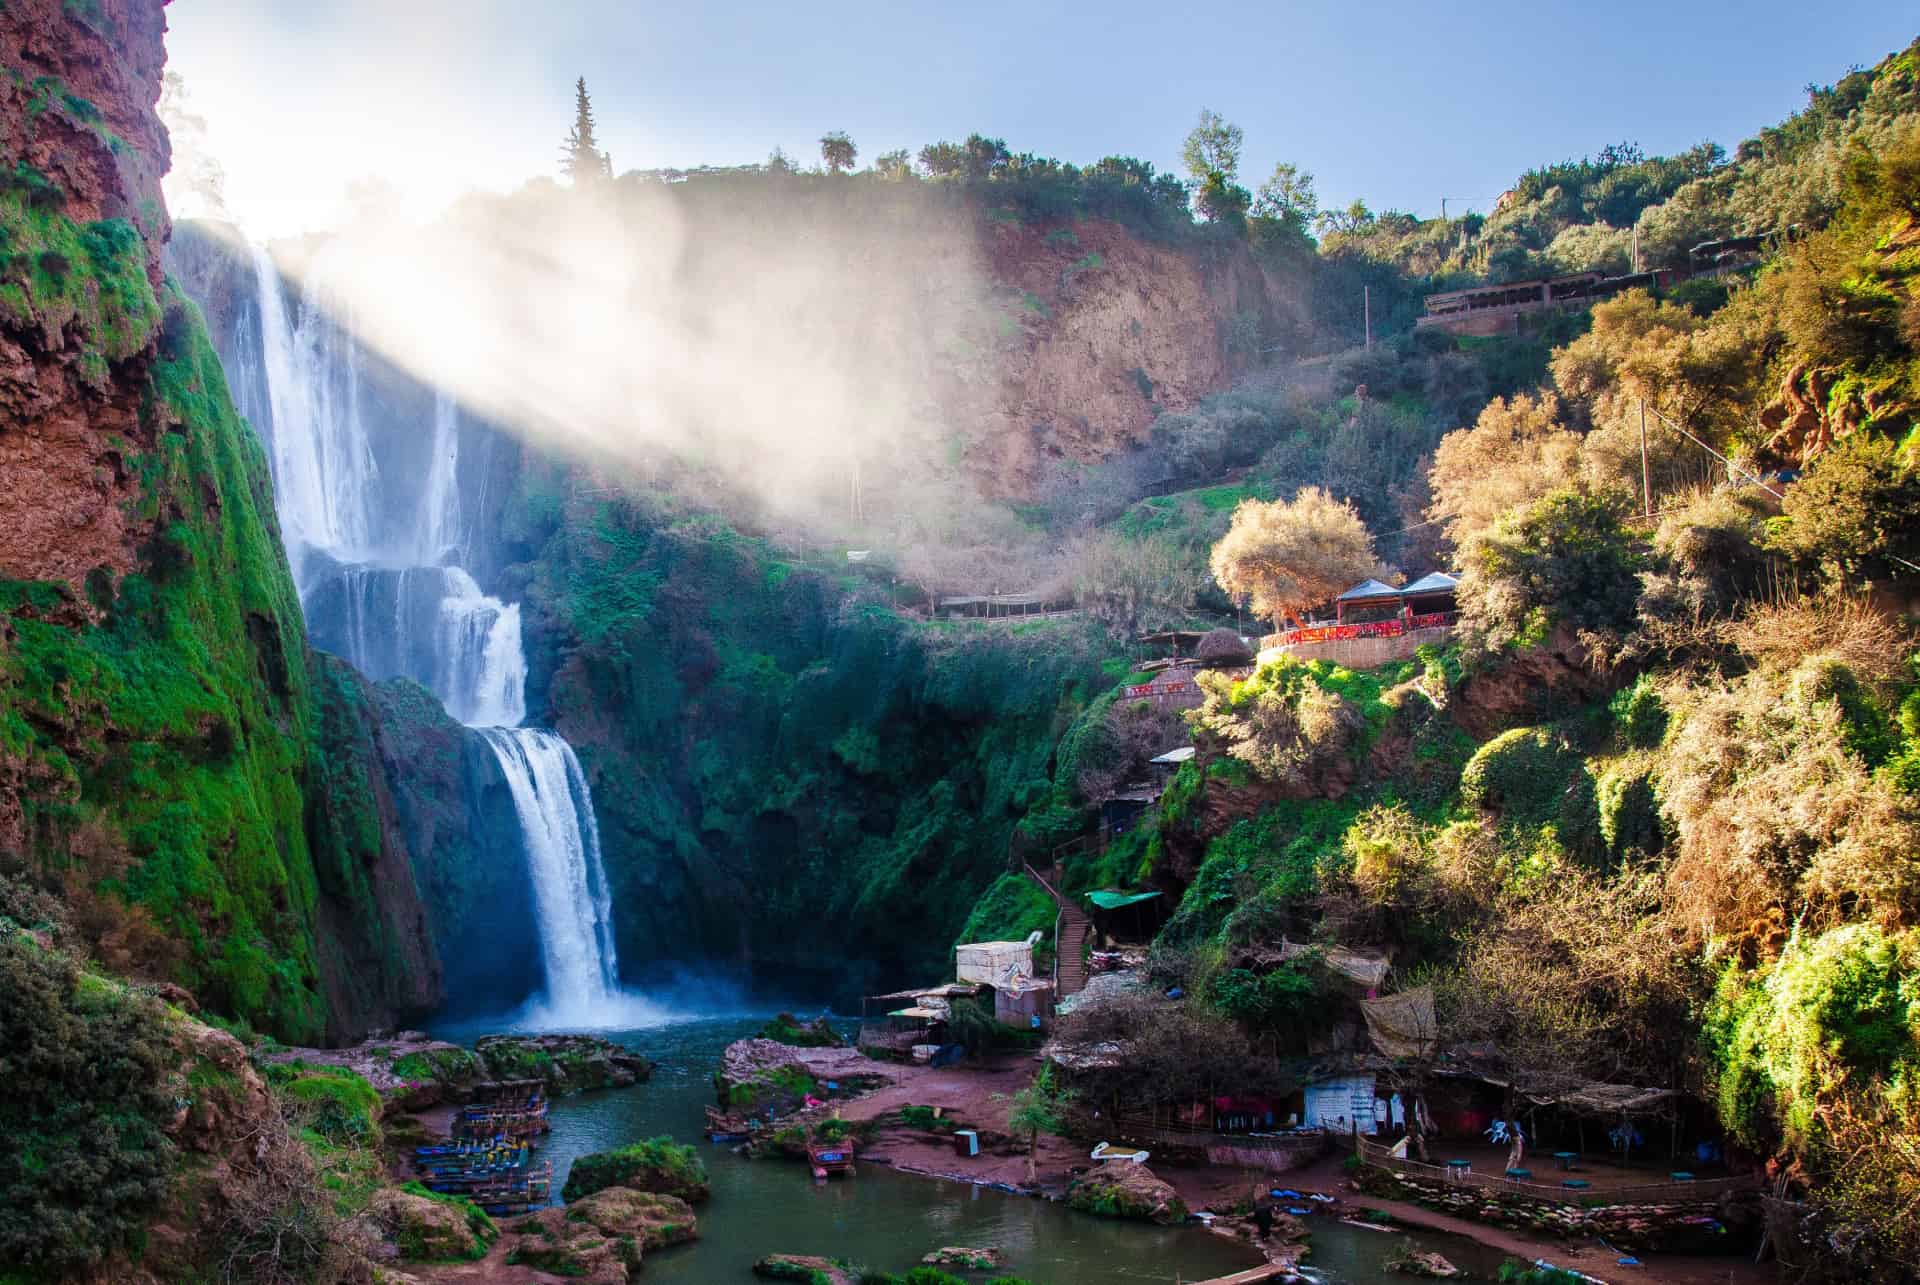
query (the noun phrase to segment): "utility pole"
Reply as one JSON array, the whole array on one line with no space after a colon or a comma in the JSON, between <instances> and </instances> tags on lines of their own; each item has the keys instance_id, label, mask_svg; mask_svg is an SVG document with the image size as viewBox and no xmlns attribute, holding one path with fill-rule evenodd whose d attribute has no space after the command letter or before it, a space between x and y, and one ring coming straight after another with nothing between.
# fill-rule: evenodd
<instances>
[{"instance_id":1,"label":"utility pole","mask_svg":"<svg viewBox=\"0 0 1920 1285\"><path fill-rule=\"evenodd\" d=\"M1632 271L1636 274L1642 271L1641 264L1640 239L1637 219L1632 231Z\"/></svg>"},{"instance_id":2,"label":"utility pole","mask_svg":"<svg viewBox=\"0 0 1920 1285\"><path fill-rule=\"evenodd\" d=\"M1645 401L1642 397L1639 401L1640 412L1639 417L1640 451L1642 470L1643 494L1643 509L1645 516L1652 517L1650 490Z\"/></svg>"},{"instance_id":3,"label":"utility pole","mask_svg":"<svg viewBox=\"0 0 1920 1285\"><path fill-rule=\"evenodd\" d=\"M1370 351L1371 345L1370 296L1370 286L1363 285L1363 309L1365 344L1366 350Z\"/></svg>"}]
</instances>

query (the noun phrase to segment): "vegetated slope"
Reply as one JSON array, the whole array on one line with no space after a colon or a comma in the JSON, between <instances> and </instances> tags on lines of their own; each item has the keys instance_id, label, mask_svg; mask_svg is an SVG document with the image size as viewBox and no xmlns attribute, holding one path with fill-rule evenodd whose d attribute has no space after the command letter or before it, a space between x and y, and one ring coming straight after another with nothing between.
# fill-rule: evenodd
<instances>
[{"instance_id":1,"label":"vegetated slope","mask_svg":"<svg viewBox=\"0 0 1920 1285\"><path fill-rule=\"evenodd\" d=\"M308 650L274 520L264 455L234 410L196 308L161 278L158 255L169 230L157 183L167 146L151 108L158 94L163 20L157 3L16 4L0 15L9 168L0 204L6 259L0 290L1 400L0 450L10 495L0 537L0 847L8 866L66 896L92 949L115 971L184 982L217 1010L291 1039L346 1036L433 1004L438 964L414 928L419 912L406 857L375 781L364 695L353 676Z\"/></svg>"},{"instance_id":2,"label":"vegetated slope","mask_svg":"<svg viewBox=\"0 0 1920 1285\"><path fill-rule=\"evenodd\" d=\"M1682 1089L1710 1106L1742 1162L1767 1162L1813 1210L1801 1245L1839 1279L1904 1279L1920 1258L1910 1212L1920 1171L1920 1009L1920 650L1912 620L1920 589L1920 458L1916 460L1914 230L1920 217L1920 120L1910 105L1846 148L1829 207L1746 280L1672 300L1634 293L1596 307L1589 328L1552 352L1539 387L1489 403L1470 426L1441 438L1420 489L1462 580L1463 636L1452 648L1363 674L1281 657L1242 682L1211 681L1191 728L1200 756L1176 776L1150 823L1066 873L1069 888L1139 881L1178 901L1154 948L1154 979L1196 998L1224 1062L1249 1046L1300 1060L1366 1045L1334 973L1279 952L1283 941L1384 953L1393 961L1388 990L1434 987L1439 1051L1549 1093L1592 1080ZM1128 702L1103 698L1064 741L1050 809L1022 824L1048 837L1090 824L1065 745L1125 746ZM978 906L970 932L999 937L1046 925L1045 907L1008 882ZM1191 505L1148 504L1117 524L1127 539L1174 531L1206 510L1204 490ZM1899 55L1848 90L1861 105L1911 86L1911 55ZM1798 477L1735 475L1670 423L1734 459L1787 462ZM1408 342L1379 354L1377 378L1427 368L1435 356ZM1320 477L1363 507L1380 469L1356 478ZM1644 501L1638 427L1641 401L1654 409ZM1417 1057L1394 1072L1416 1090L1432 1064ZM1794 406L1813 371L1823 392Z\"/></svg>"}]
</instances>

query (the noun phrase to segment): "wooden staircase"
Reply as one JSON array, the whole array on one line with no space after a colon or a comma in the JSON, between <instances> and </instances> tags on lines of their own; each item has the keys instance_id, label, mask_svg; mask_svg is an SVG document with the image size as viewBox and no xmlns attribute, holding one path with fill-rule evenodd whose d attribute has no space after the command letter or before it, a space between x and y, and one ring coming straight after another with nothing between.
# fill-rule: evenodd
<instances>
[{"instance_id":1,"label":"wooden staircase","mask_svg":"<svg viewBox=\"0 0 1920 1285\"><path fill-rule=\"evenodd\" d=\"M1020 868L1049 895L1057 907L1056 931L1055 985L1054 1002L1083 991L1088 979L1087 947L1095 932L1091 917L1070 899L1063 896L1049 879L1023 859ZM1051 868L1057 878L1058 864Z\"/></svg>"}]
</instances>

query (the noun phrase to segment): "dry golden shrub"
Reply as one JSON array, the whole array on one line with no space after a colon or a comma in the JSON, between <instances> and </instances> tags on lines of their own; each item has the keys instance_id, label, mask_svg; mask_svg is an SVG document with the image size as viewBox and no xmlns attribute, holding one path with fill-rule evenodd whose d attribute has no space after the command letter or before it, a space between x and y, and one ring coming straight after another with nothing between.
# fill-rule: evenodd
<instances>
[{"instance_id":1,"label":"dry golden shrub","mask_svg":"<svg viewBox=\"0 0 1920 1285\"><path fill-rule=\"evenodd\" d=\"M1842 703L1824 695L1831 656L1812 656L1790 670L1762 667L1736 681L1671 687L1667 699L1681 726L1670 737L1659 774L1661 799L1678 832L1677 856L1667 875L1671 908L1692 935L1746 939L1776 912L1823 926L1851 918L1870 918L1889 926L1920 918L1920 806L1871 770L1849 747ZM1771 618L1772 638L1757 644L1768 665L1779 662L1787 636L1805 628L1809 615L1780 613ZM1871 631L1835 640L1842 653L1876 664Z\"/></svg>"},{"instance_id":2,"label":"dry golden shrub","mask_svg":"<svg viewBox=\"0 0 1920 1285\"><path fill-rule=\"evenodd\" d=\"M1750 657L1762 670L1775 671L1794 668L1808 657L1827 656L1845 665L1860 681L1876 687L1898 679L1905 674L1906 659L1916 645L1912 632L1862 598L1844 594L1791 594L1759 607L1723 627L1728 643Z\"/></svg>"}]
</instances>

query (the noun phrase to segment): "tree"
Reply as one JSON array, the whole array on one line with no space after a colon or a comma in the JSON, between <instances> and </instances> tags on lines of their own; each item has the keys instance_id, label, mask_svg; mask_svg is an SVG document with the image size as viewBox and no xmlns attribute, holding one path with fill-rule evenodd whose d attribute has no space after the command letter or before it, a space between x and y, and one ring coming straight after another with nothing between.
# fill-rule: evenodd
<instances>
[{"instance_id":1,"label":"tree","mask_svg":"<svg viewBox=\"0 0 1920 1285\"><path fill-rule=\"evenodd\" d=\"M1134 540L1111 531L1082 538L1069 552L1076 601L1098 619L1129 639L1143 629L1177 626L1185 622L1204 579L1196 557L1169 541L1153 537Z\"/></svg>"},{"instance_id":2,"label":"tree","mask_svg":"<svg viewBox=\"0 0 1920 1285\"><path fill-rule=\"evenodd\" d=\"M1338 234L1357 234L1370 228L1375 221L1375 216L1362 199L1357 198L1344 210L1323 210L1316 217L1316 225L1321 235Z\"/></svg>"},{"instance_id":3,"label":"tree","mask_svg":"<svg viewBox=\"0 0 1920 1285\"><path fill-rule=\"evenodd\" d=\"M924 146L919 153L920 163L932 177L959 177L977 181L988 179L1005 167L1011 156L1004 141L976 134L971 134L960 144L942 141Z\"/></svg>"},{"instance_id":4,"label":"tree","mask_svg":"<svg viewBox=\"0 0 1920 1285\"><path fill-rule=\"evenodd\" d=\"M589 92L583 77L576 80L576 119L562 150L562 172L577 186L610 179L612 173L610 156L599 148Z\"/></svg>"},{"instance_id":5,"label":"tree","mask_svg":"<svg viewBox=\"0 0 1920 1285\"><path fill-rule=\"evenodd\" d=\"M872 169L883 178L894 181L903 180L912 174L912 163L910 153L904 149L894 149L875 156Z\"/></svg>"},{"instance_id":6,"label":"tree","mask_svg":"<svg viewBox=\"0 0 1920 1285\"><path fill-rule=\"evenodd\" d=\"M819 140L822 159L830 172L839 173L849 170L854 166L858 153L857 147L851 138L843 131L829 131Z\"/></svg>"},{"instance_id":7,"label":"tree","mask_svg":"<svg viewBox=\"0 0 1920 1285\"><path fill-rule=\"evenodd\" d=\"M1851 578L1913 579L1920 561L1920 474L1897 442L1858 431L1816 457L1802 481L1786 490L1782 518L1773 525L1769 543L1805 564Z\"/></svg>"},{"instance_id":8,"label":"tree","mask_svg":"<svg viewBox=\"0 0 1920 1285\"><path fill-rule=\"evenodd\" d=\"M1242 129L1226 120L1216 112L1203 108L1196 125L1187 136L1182 149L1182 159L1194 183L1204 185L1211 175L1218 174L1224 183L1231 184L1237 179L1244 138Z\"/></svg>"},{"instance_id":9,"label":"tree","mask_svg":"<svg viewBox=\"0 0 1920 1285\"><path fill-rule=\"evenodd\" d=\"M1551 392L1537 397L1522 393L1509 400L1495 397L1481 412L1473 427L1449 433L1440 443L1428 478L1433 498L1426 517L1443 523L1454 548L1464 550L1510 510L1578 481L1581 438L1561 424L1559 402Z\"/></svg>"},{"instance_id":10,"label":"tree","mask_svg":"<svg viewBox=\"0 0 1920 1285\"><path fill-rule=\"evenodd\" d=\"M1259 187L1250 211L1255 217L1277 220L1304 231L1311 227L1319 212L1313 175L1299 169L1296 165L1284 162L1277 165L1269 179Z\"/></svg>"},{"instance_id":11,"label":"tree","mask_svg":"<svg viewBox=\"0 0 1920 1285\"><path fill-rule=\"evenodd\" d=\"M1324 603L1374 571L1377 565L1372 538L1351 503L1336 500L1320 487L1306 487L1291 502L1244 500L1235 511L1229 531L1213 548L1209 564L1218 585L1231 596L1249 599L1255 613L1273 618L1278 628L1316 605Z\"/></svg>"},{"instance_id":12,"label":"tree","mask_svg":"<svg viewBox=\"0 0 1920 1285\"><path fill-rule=\"evenodd\" d=\"M1556 491L1501 518L1466 552L1459 592L1462 614L1490 648L1521 638L1543 639L1555 621L1600 634L1621 635L1634 625L1643 562L1619 520L1631 506L1621 493L1597 494L1570 488Z\"/></svg>"},{"instance_id":13,"label":"tree","mask_svg":"<svg viewBox=\"0 0 1920 1285\"><path fill-rule=\"evenodd\" d=\"M1036 1179L1038 1134L1043 1131L1054 1134L1064 1134L1066 1110L1077 1100L1078 1094L1057 1084L1050 1065L1043 1068L1027 1088L1012 1095L995 1095L996 1099L1009 1103L1008 1128L1014 1132L1027 1132L1029 1136L1027 1183L1032 1184Z\"/></svg>"}]
</instances>

